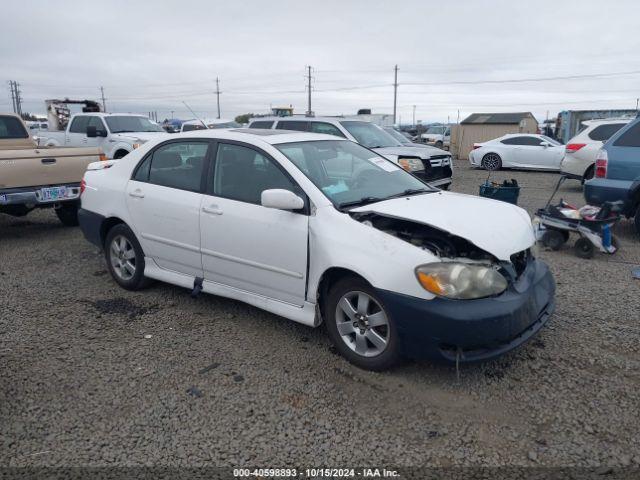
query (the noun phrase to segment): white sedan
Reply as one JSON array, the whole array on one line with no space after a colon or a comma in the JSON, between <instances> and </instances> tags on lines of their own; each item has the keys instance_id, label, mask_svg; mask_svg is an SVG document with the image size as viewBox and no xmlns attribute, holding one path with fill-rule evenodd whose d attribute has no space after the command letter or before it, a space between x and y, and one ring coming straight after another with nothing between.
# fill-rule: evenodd
<instances>
[{"instance_id":1,"label":"white sedan","mask_svg":"<svg viewBox=\"0 0 640 480\"><path fill-rule=\"evenodd\" d=\"M442 191L429 186L394 163L357 143L330 135L273 130L232 129L228 130L199 130L147 143L120 160L91 163L81 184L80 226L86 238L104 250L107 265L114 280L124 289L139 290L152 278L192 290L193 295L203 292L236 299L311 327L323 322L338 351L354 364L367 369L386 369L403 355L454 362L489 360L521 345L540 330L553 313L555 284L547 266L531 254L535 239L529 216L524 210L508 203Z\"/></svg>"},{"instance_id":2,"label":"white sedan","mask_svg":"<svg viewBox=\"0 0 640 480\"><path fill-rule=\"evenodd\" d=\"M502 168L534 169L539 170L559 170L565 151L565 146L545 135L531 134L508 134L487 142L474 144L473 149L469 154L469 160L471 165L489 170L498 170Z\"/></svg>"}]
</instances>

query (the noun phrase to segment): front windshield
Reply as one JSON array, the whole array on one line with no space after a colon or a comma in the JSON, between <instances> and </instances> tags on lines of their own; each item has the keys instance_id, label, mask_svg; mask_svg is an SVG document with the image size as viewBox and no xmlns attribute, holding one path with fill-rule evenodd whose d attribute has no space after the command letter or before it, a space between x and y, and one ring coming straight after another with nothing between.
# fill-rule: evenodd
<instances>
[{"instance_id":1,"label":"front windshield","mask_svg":"<svg viewBox=\"0 0 640 480\"><path fill-rule=\"evenodd\" d=\"M444 132L444 127L440 126L431 126L433 127L429 127L426 132L428 134L443 134Z\"/></svg>"},{"instance_id":2,"label":"front windshield","mask_svg":"<svg viewBox=\"0 0 640 480\"><path fill-rule=\"evenodd\" d=\"M137 116L106 116L105 120L111 133L136 132L165 132L162 128L145 117Z\"/></svg>"},{"instance_id":3,"label":"front windshield","mask_svg":"<svg viewBox=\"0 0 640 480\"><path fill-rule=\"evenodd\" d=\"M393 147L402 146L399 142L389 134L384 131L383 129L372 123L360 121L340 121L341 125L354 137L359 144L369 148Z\"/></svg>"},{"instance_id":4,"label":"front windshield","mask_svg":"<svg viewBox=\"0 0 640 480\"><path fill-rule=\"evenodd\" d=\"M437 191L405 171L396 164L351 141L343 140L318 140L274 145L292 162L339 208L362 205L398 196Z\"/></svg>"},{"instance_id":5,"label":"front windshield","mask_svg":"<svg viewBox=\"0 0 640 480\"><path fill-rule=\"evenodd\" d=\"M392 136L398 141L403 144L411 144L412 142L406 137L404 135L393 128L389 127L390 128L385 128L385 130L388 134Z\"/></svg>"}]
</instances>

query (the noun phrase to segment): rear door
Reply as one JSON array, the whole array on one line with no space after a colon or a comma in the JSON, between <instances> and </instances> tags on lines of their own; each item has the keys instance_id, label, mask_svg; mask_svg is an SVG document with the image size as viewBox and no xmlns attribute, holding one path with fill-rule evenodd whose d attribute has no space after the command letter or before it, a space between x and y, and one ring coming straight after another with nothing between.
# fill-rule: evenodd
<instances>
[{"instance_id":1,"label":"rear door","mask_svg":"<svg viewBox=\"0 0 640 480\"><path fill-rule=\"evenodd\" d=\"M202 266L200 250L200 209L208 162L209 140L188 139L168 141L156 147L140 162L127 186L127 204L133 226L147 256L152 257L161 268L196 277L202 277Z\"/></svg>"},{"instance_id":2,"label":"rear door","mask_svg":"<svg viewBox=\"0 0 640 480\"><path fill-rule=\"evenodd\" d=\"M605 145L608 155L607 178L621 180L627 180L631 181L640 179L640 118L632 122L625 128L621 130L611 138L609 142Z\"/></svg>"},{"instance_id":3,"label":"rear door","mask_svg":"<svg viewBox=\"0 0 640 480\"><path fill-rule=\"evenodd\" d=\"M260 202L261 192L268 189L288 189L301 196L305 195L281 166L266 153L250 145L237 142L221 142L218 146L206 193L203 197L200 222L203 267L205 280L229 286L247 292L299 306L304 304L307 273L308 216L307 211L295 212L263 207Z\"/></svg>"}]
</instances>

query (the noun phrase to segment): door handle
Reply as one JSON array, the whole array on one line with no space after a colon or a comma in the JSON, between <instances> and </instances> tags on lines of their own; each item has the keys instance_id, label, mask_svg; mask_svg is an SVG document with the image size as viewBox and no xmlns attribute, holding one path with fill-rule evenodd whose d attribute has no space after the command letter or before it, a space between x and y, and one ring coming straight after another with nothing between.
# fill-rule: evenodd
<instances>
[{"instance_id":1,"label":"door handle","mask_svg":"<svg viewBox=\"0 0 640 480\"><path fill-rule=\"evenodd\" d=\"M128 193L132 197L140 198L144 198L145 195L144 194L140 189L137 189Z\"/></svg>"},{"instance_id":2,"label":"door handle","mask_svg":"<svg viewBox=\"0 0 640 480\"><path fill-rule=\"evenodd\" d=\"M42 158L41 161L42 164L54 164L56 163L56 159L54 158Z\"/></svg>"},{"instance_id":3,"label":"door handle","mask_svg":"<svg viewBox=\"0 0 640 480\"><path fill-rule=\"evenodd\" d=\"M217 215L222 215L223 211L216 205L208 205L210 206L206 206L202 207L202 211L206 213Z\"/></svg>"}]
</instances>

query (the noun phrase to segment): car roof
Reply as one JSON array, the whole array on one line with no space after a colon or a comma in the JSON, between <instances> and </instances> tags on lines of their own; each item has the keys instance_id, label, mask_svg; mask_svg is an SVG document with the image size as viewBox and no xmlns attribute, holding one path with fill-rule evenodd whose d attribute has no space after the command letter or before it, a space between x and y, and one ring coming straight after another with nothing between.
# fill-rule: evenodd
<instances>
[{"instance_id":1,"label":"car roof","mask_svg":"<svg viewBox=\"0 0 640 480\"><path fill-rule=\"evenodd\" d=\"M633 118L627 117L620 117L616 118L596 119L586 120L580 123L589 126L594 125L610 124L619 123L627 123L634 119Z\"/></svg>"},{"instance_id":2,"label":"car roof","mask_svg":"<svg viewBox=\"0 0 640 480\"><path fill-rule=\"evenodd\" d=\"M509 133L511 134L506 134L498 138L507 138L524 136L531 137L537 137L544 136L540 134L524 133Z\"/></svg>"},{"instance_id":3,"label":"car roof","mask_svg":"<svg viewBox=\"0 0 640 480\"><path fill-rule=\"evenodd\" d=\"M294 116L278 117L272 116L270 117L255 117L250 120L250 124L257 121L300 121L321 122L334 123L348 121L368 123L373 123L362 119L350 118L341 116L329 117L314 117L298 116Z\"/></svg>"},{"instance_id":4,"label":"car roof","mask_svg":"<svg viewBox=\"0 0 640 480\"><path fill-rule=\"evenodd\" d=\"M231 129L206 129L196 130L171 135L172 139L193 137L217 139L222 139L253 142L259 141L273 145L277 144L308 141L326 140L341 141L350 141L332 135L303 132L288 130L281 130L242 128L233 128Z\"/></svg>"}]
</instances>

